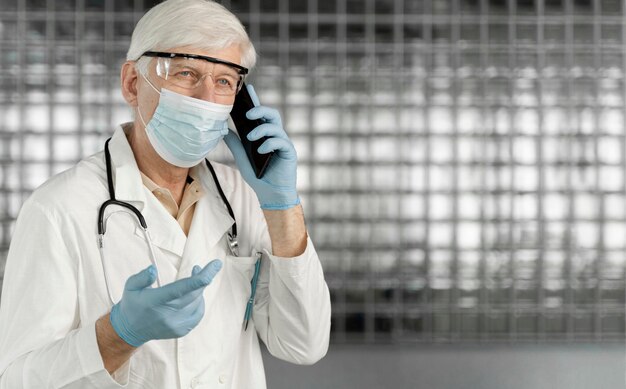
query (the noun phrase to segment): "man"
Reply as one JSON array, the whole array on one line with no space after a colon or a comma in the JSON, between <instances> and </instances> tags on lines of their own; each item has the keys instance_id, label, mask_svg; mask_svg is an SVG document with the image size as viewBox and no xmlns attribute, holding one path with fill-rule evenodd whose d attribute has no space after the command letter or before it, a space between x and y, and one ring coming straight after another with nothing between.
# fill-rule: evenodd
<instances>
[{"instance_id":1,"label":"man","mask_svg":"<svg viewBox=\"0 0 626 389\"><path fill-rule=\"evenodd\" d=\"M45 183L25 202L18 218L8 257L0 304L0 388L181 388L186 387L265 388L265 381L258 336L275 357L301 364L314 363L325 355L329 343L330 301L319 260L307 235L296 187L296 153L275 110L261 106L248 110L247 117L264 121L247 137L252 140L268 137L258 152L274 154L264 175L257 179L238 137L227 128L228 115L248 69L254 66L255 51L240 21L221 5L206 0L168 0L151 9L137 24L121 75L122 94L136 115L134 121L118 128L102 152L90 157ZM234 156L239 170L203 160L223 137ZM255 90L248 89L258 105Z\"/></svg>"}]
</instances>

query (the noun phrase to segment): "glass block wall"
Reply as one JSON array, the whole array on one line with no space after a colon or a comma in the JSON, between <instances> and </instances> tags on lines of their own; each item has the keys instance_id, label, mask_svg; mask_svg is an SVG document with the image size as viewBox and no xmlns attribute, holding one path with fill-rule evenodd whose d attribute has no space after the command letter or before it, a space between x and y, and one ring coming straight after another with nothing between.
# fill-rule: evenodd
<instances>
[{"instance_id":1,"label":"glass block wall","mask_svg":"<svg viewBox=\"0 0 626 389\"><path fill-rule=\"evenodd\" d=\"M287 129L300 154L299 185L310 231L324 265L333 300L333 342L345 342L576 341L622 341L624 337L626 204L625 71L626 11L621 0L223 0L243 20L261 56L252 79L263 103L280 109ZM0 0L0 269L4 264L13 224L21 203L46 178L101 148L115 125L131 118L119 91L119 72L135 21L155 2L138 0ZM222 149L215 158L228 161L227 153Z\"/></svg>"}]
</instances>

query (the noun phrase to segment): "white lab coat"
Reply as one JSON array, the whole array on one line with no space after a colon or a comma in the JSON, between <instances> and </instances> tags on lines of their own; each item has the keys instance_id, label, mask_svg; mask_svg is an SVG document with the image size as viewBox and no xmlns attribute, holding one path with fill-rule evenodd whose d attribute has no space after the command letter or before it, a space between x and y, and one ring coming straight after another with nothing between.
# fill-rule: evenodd
<instances>
[{"instance_id":1,"label":"white lab coat","mask_svg":"<svg viewBox=\"0 0 626 389\"><path fill-rule=\"evenodd\" d=\"M234 169L214 163L218 178L237 220L240 257L229 256L226 234L233 222L204 163L196 166L205 194L196 206L189 236L185 236L177 222L144 186L124 131L120 128L114 134L110 146L117 199L129 202L142 210L156 251L159 273L164 284L190 275L194 265L203 266L214 258L221 258L225 265L204 292L205 314L200 324L186 336L178 339L150 341L140 347L130 360L111 377L104 368L96 341L94 321L111 310L97 244L97 213L101 204L109 198L103 152L87 158L69 170L54 177L36 190L23 206L18 217L8 256L0 303L0 388L207 388L266 388L265 377L257 334L275 357L299 364L314 363L325 355L328 346L330 323L330 299L319 260L310 239L303 255L289 259L272 256L266 222L254 193ZM109 219L104 242L109 281L115 300L120 298L126 278L150 265L147 246L134 217L119 212ZM241 329L254 266L252 252L264 252L252 320L247 331Z\"/></svg>"}]
</instances>

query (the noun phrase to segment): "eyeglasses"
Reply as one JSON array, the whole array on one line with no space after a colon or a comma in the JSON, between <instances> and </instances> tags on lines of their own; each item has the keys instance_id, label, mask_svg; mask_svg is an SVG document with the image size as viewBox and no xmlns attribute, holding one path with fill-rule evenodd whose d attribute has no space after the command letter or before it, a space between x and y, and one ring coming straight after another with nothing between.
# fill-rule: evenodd
<instances>
[{"instance_id":1,"label":"eyeglasses","mask_svg":"<svg viewBox=\"0 0 626 389\"><path fill-rule=\"evenodd\" d=\"M197 88L203 83L205 78L210 76L213 82L213 87L216 95L232 96L238 93L248 72L248 69L237 64L211 57L191 54L172 53L148 51L141 55L148 57L156 57L157 61L156 68L156 74L167 83L183 89L192 90Z\"/></svg>"}]
</instances>

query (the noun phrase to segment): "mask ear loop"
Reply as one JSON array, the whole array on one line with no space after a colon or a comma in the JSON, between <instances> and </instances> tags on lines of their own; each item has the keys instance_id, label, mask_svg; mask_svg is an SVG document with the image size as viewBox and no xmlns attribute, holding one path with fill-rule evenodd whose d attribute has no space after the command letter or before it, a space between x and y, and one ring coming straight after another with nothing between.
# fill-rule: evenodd
<instances>
[{"instance_id":1,"label":"mask ear loop","mask_svg":"<svg viewBox=\"0 0 626 389\"><path fill-rule=\"evenodd\" d=\"M154 91L160 95L161 95L161 93L149 80L146 76L145 74L141 73L142 76L147 83L151 86Z\"/></svg>"},{"instance_id":2,"label":"mask ear loop","mask_svg":"<svg viewBox=\"0 0 626 389\"><path fill-rule=\"evenodd\" d=\"M144 119L138 106L137 106L136 110L142 123L144 127L144 129L147 128L147 125Z\"/></svg>"},{"instance_id":3,"label":"mask ear loop","mask_svg":"<svg viewBox=\"0 0 626 389\"><path fill-rule=\"evenodd\" d=\"M144 79L152 88L155 92L159 94L160 97L161 93L149 80L146 76L146 75L141 72L140 73L141 75ZM144 129L147 128L147 125L138 106L137 106L136 110L143 125L144 125Z\"/></svg>"}]
</instances>

